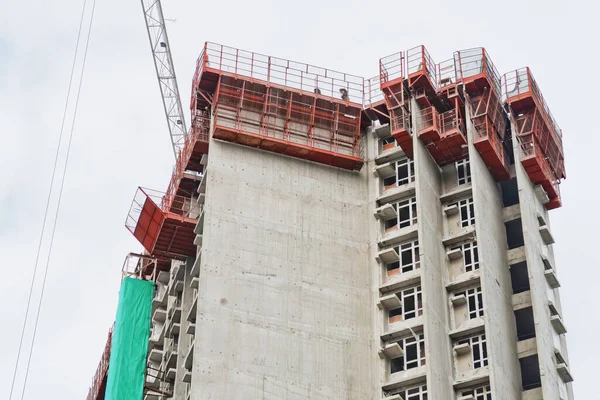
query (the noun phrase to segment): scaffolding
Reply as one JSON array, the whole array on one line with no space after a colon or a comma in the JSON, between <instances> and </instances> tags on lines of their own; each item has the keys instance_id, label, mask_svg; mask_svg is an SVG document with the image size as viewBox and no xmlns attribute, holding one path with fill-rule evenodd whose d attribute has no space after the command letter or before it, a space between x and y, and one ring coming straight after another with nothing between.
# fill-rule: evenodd
<instances>
[{"instance_id":1,"label":"scaffolding","mask_svg":"<svg viewBox=\"0 0 600 400\"><path fill-rule=\"evenodd\" d=\"M166 259L181 259L195 254L196 249L193 241L195 237L194 228L202 211L202 205L192 196L183 196L140 187L136 192L126 220L126 227L144 247L148 253L154 257Z\"/></svg>"},{"instance_id":2,"label":"scaffolding","mask_svg":"<svg viewBox=\"0 0 600 400\"><path fill-rule=\"evenodd\" d=\"M237 143L287 155L352 170L361 169L363 162L362 145L360 137L361 118L363 109L364 78L326 69L207 42L197 62L197 67L193 80L192 110L211 108L213 116L213 138Z\"/></svg>"},{"instance_id":3,"label":"scaffolding","mask_svg":"<svg viewBox=\"0 0 600 400\"><path fill-rule=\"evenodd\" d=\"M380 88L384 97L390 123L391 134L407 156L412 158L413 151L411 115L410 98L404 71L404 55L401 51L380 59L379 63L380 73Z\"/></svg>"},{"instance_id":4,"label":"scaffolding","mask_svg":"<svg viewBox=\"0 0 600 400\"><path fill-rule=\"evenodd\" d=\"M113 330L114 330L114 324L109 331L107 340L101 358L100 362L94 375L92 385L89 390L86 400L100 400L104 399L104 395L106 388L108 368L109 364Z\"/></svg>"},{"instance_id":5,"label":"scaffolding","mask_svg":"<svg viewBox=\"0 0 600 400\"><path fill-rule=\"evenodd\" d=\"M406 61L408 77L408 86L413 91L415 100L422 109L433 105L436 100L437 94L437 66L428 52L424 45L420 45L406 51Z\"/></svg>"},{"instance_id":6,"label":"scaffolding","mask_svg":"<svg viewBox=\"0 0 600 400\"><path fill-rule=\"evenodd\" d=\"M521 161L533 183L542 185L547 193L550 200L545 206L549 209L561 207L560 193L558 189L561 179L566 178L564 163L564 156L562 142L562 133L558 125L553 117L529 68L525 67L506 74L502 77L502 86L503 96L510 108L511 114L517 137L520 143Z\"/></svg>"}]
</instances>

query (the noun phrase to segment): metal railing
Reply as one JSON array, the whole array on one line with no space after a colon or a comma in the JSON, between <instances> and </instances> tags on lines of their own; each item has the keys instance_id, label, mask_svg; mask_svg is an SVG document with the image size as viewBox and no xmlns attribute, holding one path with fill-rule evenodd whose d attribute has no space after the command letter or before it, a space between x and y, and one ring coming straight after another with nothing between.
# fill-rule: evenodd
<instances>
[{"instance_id":1,"label":"metal railing","mask_svg":"<svg viewBox=\"0 0 600 400\"><path fill-rule=\"evenodd\" d=\"M502 80L502 92L503 100L510 104L522 98L522 97L531 95L537 107L541 113L548 128L549 133L556 144L562 155L562 132L555 120L528 66L520 69L515 70L503 75Z\"/></svg>"},{"instance_id":2,"label":"metal railing","mask_svg":"<svg viewBox=\"0 0 600 400\"><path fill-rule=\"evenodd\" d=\"M417 130L420 132L425 129L432 128L439 129L439 115L435 107L431 106L422 110L420 118L418 120Z\"/></svg>"},{"instance_id":3,"label":"metal railing","mask_svg":"<svg viewBox=\"0 0 600 400\"><path fill-rule=\"evenodd\" d=\"M285 87L345 100L362 105L364 86L364 78L357 76L315 66L238 49L206 41L204 48L197 61L196 70L193 80L193 89L198 87L200 78L205 68L215 69L233 75L237 75L259 80Z\"/></svg>"},{"instance_id":4,"label":"metal railing","mask_svg":"<svg viewBox=\"0 0 600 400\"><path fill-rule=\"evenodd\" d=\"M423 71L426 73L435 89L437 89L437 75L436 77L437 66L424 46L420 45L411 49L407 50L406 55L408 75Z\"/></svg>"},{"instance_id":5,"label":"metal railing","mask_svg":"<svg viewBox=\"0 0 600 400\"><path fill-rule=\"evenodd\" d=\"M457 73L457 61L456 57L451 58L451 59L440 62L437 66L436 71L437 79L436 79L438 90L442 89L447 86L458 83L460 79Z\"/></svg>"},{"instance_id":6,"label":"metal railing","mask_svg":"<svg viewBox=\"0 0 600 400\"><path fill-rule=\"evenodd\" d=\"M379 77L381 86L388 82L401 78L405 78L404 69L404 52L398 52L382 58L379 61L380 76Z\"/></svg>"},{"instance_id":7,"label":"metal railing","mask_svg":"<svg viewBox=\"0 0 600 400\"><path fill-rule=\"evenodd\" d=\"M107 374L109 364L113 332L114 328L114 323L109 331L108 338L104 350L102 354L101 359L94 376L92 385L89 390L86 400L95 400L98 398L103 381Z\"/></svg>"},{"instance_id":8,"label":"metal railing","mask_svg":"<svg viewBox=\"0 0 600 400\"><path fill-rule=\"evenodd\" d=\"M363 97L363 108L369 108L378 103L384 101L384 95L381 89L380 80L380 76L376 76L365 80L364 92Z\"/></svg>"},{"instance_id":9,"label":"metal railing","mask_svg":"<svg viewBox=\"0 0 600 400\"><path fill-rule=\"evenodd\" d=\"M485 49L481 47L457 51L454 56L457 70L457 77L461 80L484 73L499 97L501 93L500 75L499 73Z\"/></svg>"}]
</instances>

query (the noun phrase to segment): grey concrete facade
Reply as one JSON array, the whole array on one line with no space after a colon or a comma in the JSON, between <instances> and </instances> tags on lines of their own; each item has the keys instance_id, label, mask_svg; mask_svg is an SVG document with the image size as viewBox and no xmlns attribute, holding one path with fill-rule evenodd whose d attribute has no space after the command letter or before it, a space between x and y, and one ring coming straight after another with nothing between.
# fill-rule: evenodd
<instances>
[{"instance_id":1,"label":"grey concrete facade","mask_svg":"<svg viewBox=\"0 0 600 400\"><path fill-rule=\"evenodd\" d=\"M466 110L470 176L460 178L456 163L439 167L421 141L413 135L414 158L408 161L398 145L383 144L390 136L389 126L375 124L363 132L366 162L360 172L352 172L212 139L204 177L194 201L204 205L196 228L198 255L180 266L184 273L169 279L169 287L181 279L181 317L173 399L365 399L442 400L521 399L526 400L573 399L548 214L539 193L520 164L518 139L512 136L515 161L511 173L518 189L517 204L504 205L505 189L495 181L473 144L473 126ZM515 312L531 308L535 327L533 335L521 336ZM510 247L506 223L521 220L523 244ZM513 271L525 262L527 269L527 290L515 290ZM401 165L408 165L408 178L386 185L389 171L398 172ZM523 364L538 357L538 376L524 377ZM402 206L411 209L406 224L392 222ZM461 215L462 204L472 204L473 214L466 224ZM417 126L420 110L415 100L411 104L413 126ZM175 305L178 290L170 291L166 314ZM174 337L166 334L163 355Z\"/></svg>"}]
</instances>

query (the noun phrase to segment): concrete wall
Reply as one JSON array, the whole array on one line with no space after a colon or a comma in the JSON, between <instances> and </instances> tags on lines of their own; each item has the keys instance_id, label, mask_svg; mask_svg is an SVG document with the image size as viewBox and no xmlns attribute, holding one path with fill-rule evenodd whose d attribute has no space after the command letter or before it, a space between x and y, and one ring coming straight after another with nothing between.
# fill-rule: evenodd
<instances>
[{"instance_id":1,"label":"concrete wall","mask_svg":"<svg viewBox=\"0 0 600 400\"><path fill-rule=\"evenodd\" d=\"M445 262L445 250L442 244L443 220L443 214L439 198L442 193L441 175L438 167L421 141L417 139L416 134L413 141L416 175L416 185L417 207L419 222L419 236L424 315L424 331L426 348L428 397L434 399L450 399L454 397L453 382L451 344L448 334L449 319L447 297L445 285L447 274ZM412 109L413 126L417 126L416 122L420 112L417 104L413 99Z\"/></svg>"},{"instance_id":2,"label":"concrete wall","mask_svg":"<svg viewBox=\"0 0 600 400\"><path fill-rule=\"evenodd\" d=\"M375 314L371 261L368 215L367 168L357 173L212 140L208 167L203 249L201 262L192 391L192 399L373 399L380 395L373 367L374 355L373 330Z\"/></svg>"},{"instance_id":3,"label":"concrete wall","mask_svg":"<svg viewBox=\"0 0 600 400\"><path fill-rule=\"evenodd\" d=\"M556 346L554 336L555 331L551 324L548 305L549 295L558 298L558 290L550 290L544 275L544 266L541 258L541 254L546 254L554 265L553 253L543 242L539 233L538 213L544 216L547 223L549 222L547 212L536 196L533 185L519 160L519 151L517 138L513 134L513 142L516 161L515 168L519 191L519 197L525 245L525 254L530 281L530 295L534 316L537 346L541 375L543 396L544 400L561 399L561 390L564 396L565 388L564 384L557 372L554 361L554 347ZM573 395L569 384L566 392L569 399L573 399ZM566 358L566 354L563 336L561 352Z\"/></svg>"},{"instance_id":4,"label":"concrete wall","mask_svg":"<svg viewBox=\"0 0 600 400\"><path fill-rule=\"evenodd\" d=\"M521 396L521 378L516 345L517 337L512 302L512 289L507 252L506 236L503 215L503 204L500 189L473 144L474 127L469 115L469 109L467 105L467 131L469 146L469 156L471 168L476 230L480 264L482 294L484 305L484 319L486 334L491 387L494 398L517 399Z\"/></svg>"}]
</instances>

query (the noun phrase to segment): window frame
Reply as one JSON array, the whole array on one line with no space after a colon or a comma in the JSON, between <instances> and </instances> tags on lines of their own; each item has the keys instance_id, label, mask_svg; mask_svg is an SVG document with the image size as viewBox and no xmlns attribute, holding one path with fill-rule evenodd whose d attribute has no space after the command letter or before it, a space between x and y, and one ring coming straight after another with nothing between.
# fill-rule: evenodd
<instances>
[{"instance_id":1,"label":"window frame","mask_svg":"<svg viewBox=\"0 0 600 400\"><path fill-rule=\"evenodd\" d=\"M399 255L399 260L391 263L386 263L386 268L387 276L389 277L397 274L401 275L401 274L416 270L420 268L419 240L418 239L406 242L394 247ZM410 252L411 259L410 263L403 264L403 253ZM390 272L397 270L399 271L396 273L390 274Z\"/></svg>"},{"instance_id":2,"label":"window frame","mask_svg":"<svg viewBox=\"0 0 600 400\"><path fill-rule=\"evenodd\" d=\"M384 221L384 228L386 232L391 231L395 229L401 229L406 227L410 227L418 222L417 207L416 197L405 198L401 200L391 203L396 211L396 217ZM400 209L408 208L408 219L404 220L401 219L401 214ZM391 222L392 224L395 219L395 224L389 225Z\"/></svg>"},{"instance_id":3,"label":"window frame","mask_svg":"<svg viewBox=\"0 0 600 400\"><path fill-rule=\"evenodd\" d=\"M406 157L400 160L392 162L394 169L394 174L387 177L383 178L384 190L390 189L394 187L400 187L408 184L415 181L415 175L414 160ZM406 165L407 171L407 176L400 177L399 170ZM395 178L393 183L386 184L386 180L391 179L389 178Z\"/></svg>"},{"instance_id":4,"label":"window frame","mask_svg":"<svg viewBox=\"0 0 600 400\"><path fill-rule=\"evenodd\" d=\"M424 334L422 333L415 336L411 336L395 341L403 349L404 355L390 360L389 365L390 374L408 371L406 370L417 368L426 365L425 352L425 345ZM406 356L408 346L415 346L416 358L409 361ZM392 361L401 359L401 369L392 372Z\"/></svg>"},{"instance_id":5,"label":"window frame","mask_svg":"<svg viewBox=\"0 0 600 400\"><path fill-rule=\"evenodd\" d=\"M423 385L418 385L399 390L389 393L391 395L399 394L403 400L427 400L427 385L425 384Z\"/></svg>"},{"instance_id":6,"label":"window frame","mask_svg":"<svg viewBox=\"0 0 600 400\"><path fill-rule=\"evenodd\" d=\"M459 200L457 204L458 205L461 224L460 226L464 228L475 224L474 202L472 196L470 198Z\"/></svg>"},{"instance_id":7,"label":"window frame","mask_svg":"<svg viewBox=\"0 0 600 400\"><path fill-rule=\"evenodd\" d=\"M469 395L473 396L474 400L492 400L491 388L490 385L485 385L479 387L463 390L459 393L461 397L465 397Z\"/></svg>"},{"instance_id":8,"label":"window frame","mask_svg":"<svg viewBox=\"0 0 600 400\"><path fill-rule=\"evenodd\" d=\"M482 290L481 285L477 287L468 289L464 291L457 293L457 295L465 295L467 302L467 306L469 317L469 319L475 319L484 315L484 308L482 296ZM473 299L474 309L472 309L471 304L471 299Z\"/></svg>"},{"instance_id":9,"label":"window frame","mask_svg":"<svg viewBox=\"0 0 600 400\"><path fill-rule=\"evenodd\" d=\"M464 184L471 183L472 179L470 164L469 158L465 158L454 163L457 171L457 181L459 186ZM462 176L461 176L461 168L462 170Z\"/></svg>"},{"instance_id":10,"label":"window frame","mask_svg":"<svg viewBox=\"0 0 600 400\"><path fill-rule=\"evenodd\" d=\"M471 357L473 369L478 369L488 365L489 357L488 357L486 336L484 333L479 335L475 335L462 339L461 339L456 343L461 344L468 343L471 350ZM475 349L478 348L479 357L476 358Z\"/></svg>"},{"instance_id":11,"label":"window frame","mask_svg":"<svg viewBox=\"0 0 600 400\"><path fill-rule=\"evenodd\" d=\"M415 318L419 316L423 315L422 286L418 285L403 290L396 293L395 294L399 299L401 303L401 306L393 309L388 310L388 323L390 324ZM413 310L407 312L405 305L407 298L414 297L414 303L415 305ZM393 316L401 315L401 321L391 321L392 316L390 315L392 312L396 313L399 309L400 313Z\"/></svg>"}]
</instances>

